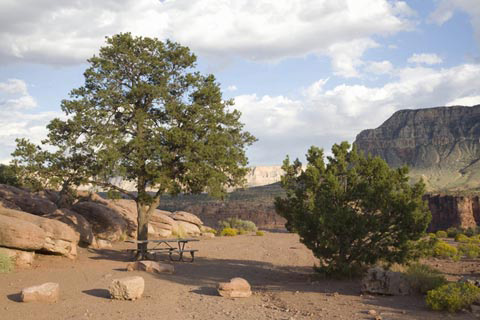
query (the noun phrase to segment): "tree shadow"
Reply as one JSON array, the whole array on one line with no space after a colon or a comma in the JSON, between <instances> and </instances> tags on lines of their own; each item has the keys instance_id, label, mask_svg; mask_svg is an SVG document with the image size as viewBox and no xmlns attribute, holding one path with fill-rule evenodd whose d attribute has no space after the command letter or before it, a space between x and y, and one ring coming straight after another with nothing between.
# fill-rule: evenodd
<instances>
[{"instance_id":1,"label":"tree shadow","mask_svg":"<svg viewBox=\"0 0 480 320\"><path fill-rule=\"evenodd\" d=\"M89 248L87 252L95 254L95 256L90 256L89 259L96 260L107 260L114 261L127 262L131 262L134 260L134 256L130 253L123 250L105 249L95 249Z\"/></svg>"},{"instance_id":2,"label":"tree shadow","mask_svg":"<svg viewBox=\"0 0 480 320\"><path fill-rule=\"evenodd\" d=\"M110 292L106 289L88 289L90 290L85 290L81 292L84 293L88 295L101 298L110 299Z\"/></svg>"}]
</instances>

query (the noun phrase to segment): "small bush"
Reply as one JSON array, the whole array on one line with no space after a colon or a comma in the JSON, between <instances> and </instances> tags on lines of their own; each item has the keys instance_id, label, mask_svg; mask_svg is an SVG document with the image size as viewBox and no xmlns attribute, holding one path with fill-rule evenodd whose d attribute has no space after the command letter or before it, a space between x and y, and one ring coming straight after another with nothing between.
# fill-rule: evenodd
<instances>
[{"instance_id":1,"label":"small bush","mask_svg":"<svg viewBox=\"0 0 480 320\"><path fill-rule=\"evenodd\" d=\"M458 246L458 250L460 254L460 255L465 256L471 259L473 259L477 258L480 254L480 247L478 244L470 243L463 243Z\"/></svg>"},{"instance_id":2,"label":"small bush","mask_svg":"<svg viewBox=\"0 0 480 320\"><path fill-rule=\"evenodd\" d=\"M12 259L7 255L2 253L0 253L0 273L8 273L14 270L12 269L14 268Z\"/></svg>"},{"instance_id":3,"label":"small bush","mask_svg":"<svg viewBox=\"0 0 480 320\"><path fill-rule=\"evenodd\" d=\"M236 236L238 234L238 230L233 228L227 228L229 227L222 229L220 233L221 236Z\"/></svg>"},{"instance_id":4,"label":"small bush","mask_svg":"<svg viewBox=\"0 0 480 320\"><path fill-rule=\"evenodd\" d=\"M458 252L457 248L443 241L439 241L434 247L433 250L433 254L435 257L449 259L447 258L451 258L455 260L458 259Z\"/></svg>"},{"instance_id":5,"label":"small bush","mask_svg":"<svg viewBox=\"0 0 480 320\"><path fill-rule=\"evenodd\" d=\"M450 238L454 238L459 234L463 232L459 229L454 227L451 227L447 229L447 236Z\"/></svg>"},{"instance_id":6,"label":"small bush","mask_svg":"<svg viewBox=\"0 0 480 320\"><path fill-rule=\"evenodd\" d=\"M265 232L260 230L258 230L257 232L256 230L256 235L259 236L264 236L265 234Z\"/></svg>"},{"instance_id":7,"label":"small bush","mask_svg":"<svg viewBox=\"0 0 480 320\"><path fill-rule=\"evenodd\" d=\"M447 281L443 275L437 269L418 263L414 263L408 267L405 273L412 287L416 291L423 294L427 293L428 291L439 287L447 283Z\"/></svg>"},{"instance_id":8,"label":"small bush","mask_svg":"<svg viewBox=\"0 0 480 320\"><path fill-rule=\"evenodd\" d=\"M446 238L448 236L446 231L440 230L436 232L436 236L439 238Z\"/></svg>"},{"instance_id":9,"label":"small bush","mask_svg":"<svg viewBox=\"0 0 480 320\"><path fill-rule=\"evenodd\" d=\"M470 283L450 283L428 292L427 295L426 302L429 307L434 310L446 310L450 312L455 312L467 307L475 301L480 294L480 288Z\"/></svg>"},{"instance_id":10,"label":"small bush","mask_svg":"<svg viewBox=\"0 0 480 320\"><path fill-rule=\"evenodd\" d=\"M433 237L429 235L428 237L424 237L416 241L409 242L410 249L409 252L408 260L413 261L423 258L430 257L434 256L434 250L437 244L440 240L433 233Z\"/></svg>"},{"instance_id":11,"label":"small bush","mask_svg":"<svg viewBox=\"0 0 480 320\"><path fill-rule=\"evenodd\" d=\"M249 232L243 229L238 229L238 235L243 235L248 233Z\"/></svg>"},{"instance_id":12,"label":"small bush","mask_svg":"<svg viewBox=\"0 0 480 320\"><path fill-rule=\"evenodd\" d=\"M230 218L227 218L229 219L219 221L219 225L221 229L228 228L233 228L238 230L242 229L248 232L253 232L257 231L257 228L254 222L248 220L244 220L234 217Z\"/></svg>"},{"instance_id":13,"label":"small bush","mask_svg":"<svg viewBox=\"0 0 480 320\"><path fill-rule=\"evenodd\" d=\"M461 234L457 234L455 237L455 241L457 242L464 243L468 243L469 241L469 237L465 236L467 235Z\"/></svg>"},{"instance_id":14,"label":"small bush","mask_svg":"<svg viewBox=\"0 0 480 320\"><path fill-rule=\"evenodd\" d=\"M476 229L472 228L469 228L465 230L465 235L469 237L471 237L475 235L476 235Z\"/></svg>"}]
</instances>

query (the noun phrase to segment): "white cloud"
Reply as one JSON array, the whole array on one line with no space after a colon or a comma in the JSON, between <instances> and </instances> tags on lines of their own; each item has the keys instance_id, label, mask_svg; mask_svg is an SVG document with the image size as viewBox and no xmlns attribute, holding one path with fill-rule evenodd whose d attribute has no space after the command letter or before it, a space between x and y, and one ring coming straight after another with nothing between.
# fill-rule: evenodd
<instances>
[{"instance_id":1,"label":"white cloud","mask_svg":"<svg viewBox=\"0 0 480 320\"><path fill-rule=\"evenodd\" d=\"M375 87L341 84L329 89L325 88L326 80L320 80L303 90L303 98L293 99L281 96L273 97L269 96L259 97L255 95L240 96L235 99L237 108L242 112L242 120L246 124L246 128L260 139L253 147L249 155L253 162L267 164L267 159L277 158L276 163L281 162L288 151L293 157L302 157L310 145L315 144L329 149L332 143L348 140L352 142L361 130L377 127L399 109L421 108L458 104L472 105L471 101L479 101L480 93L480 65L467 64L438 70L419 66L395 70L396 78L382 86Z\"/></svg>"},{"instance_id":2,"label":"white cloud","mask_svg":"<svg viewBox=\"0 0 480 320\"><path fill-rule=\"evenodd\" d=\"M419 64L424 64L428 65L441 64L444 60L436 54L427 53L423 53L419 54L416 53L409 57L407 61L408 63Z\"/></svg>"},{"instance_id":3,"label":"white cloud","mask_svg":"<svg viewBox=\"0 0 480 320\"><path fill-rule=\"evenodd\" d=\"M476 38L480 45L480 1L474 0L440 0L434 12L430 16L430 21L441 25L451 19L457 10L462 11L470 16L471 23L474 29Z\"/></svg>"},{"instance_id":4,"label":"white cloud","mask_svg":"<svg viewBox=\"0 0 480 320\"><path fill-rule=\"evenodd\" d=\"M37 112L35 108L37 104L34 98L28 92L27 85L23 80L15 79L10 79L4 82L0 82L0 162L4 162L10 159L10 153L14 151L15 145L15 139L25 137L38 144L46 137L47 131L46 126L51 119L61 115L55 112Z\"/></svg>"},{"instance_id":5,"label":"white cloud","mask_svg":"<svg viewBox=\"0 0 480 320\"><path fill-rule=\"evenodd\" d=\"M387 74L391 73L394 69L394 68L393 64L389 61L385 60L381 61L368 61L364 70L370 73L381 75L383 74Z\"/></svg>"},{"instance_id":6,"label":"white cloud","mask_svg":"<svg viewBox=\"0 0 480 320\"><path fill-rule=\"evenodd\" d=\"M227 88L227 90L233 92L233 91L237 91L238 87L237 89L237 86L233 85L229 85Z\"/></svg>"},{"instance_id":7,"label":"white cloud","mask_svg":"<svg viewBox=\"0 0 480 320\"><path fill-rule=\"evenodd\" d=\"M480 95L475 95L477 96L468 96L456 99L451 101L446 104L448 106L459 106L457 105L466 106L470 106L479 105L480 103Z\"/></svg>"},{"instance_id":8,"label":"white cloud","mask_svg":"<svg viewBox=\"0 0 480 320\"><path fill-rule=\"evenodd\" d=\"M189 46L195 51L207 57L219 58L234 57L260 61L277 61L290 57L303 57L309 54L327 55L332 58L336 73L350 77L357 76L356 67L362 63L360 59L364 51L375 45L372 36L382 36L410 29L412 24L408 17L412 15L413 10L403 1L373 0L299 0L295 1L287 0L205 0L201 1L181 0L124 0L82 1L30 0L26 1L1 1L0 6L0 40L4 45L0 47L0 62L23 61L52 64L69 64L82 62L93 54L104 43L104 37L115 33L129 31L137 35L154 36L162 39L168 37Z\"/></svg>"}]
</instances>

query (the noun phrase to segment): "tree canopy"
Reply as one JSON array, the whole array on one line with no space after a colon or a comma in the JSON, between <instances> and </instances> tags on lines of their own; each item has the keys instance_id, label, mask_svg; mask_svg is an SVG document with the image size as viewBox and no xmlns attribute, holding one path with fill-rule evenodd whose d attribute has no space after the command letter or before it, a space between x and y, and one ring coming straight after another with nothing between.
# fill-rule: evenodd
<instances>
[{"instance_id":1,"label":"tree canopy","mask_svg":"<svg viewBox=\"0 0 480 320\"><path fill-rule=\"evenodd\" d=\"M323 150L313 146L308 150L306 170L302 170L302 164L297 160L292 164L287 156L282 168L286 172L281 181L282 186L286 192L286 197L275 199L275 206L278 213L287 219L287 228L299 234L302 242L320 259L319 269L327 273L344 275L353 274L366 266L381 260L389 263L405 261L409 256L411 248L411 241L419 239L425 232L431 218L428 208L422 199L425 187L421 181L412 186L408 182L407 167L395 169L389 168L385 161L378 157L364 156L358 153L354 146L352 150L347 142L332 146L333 156L324 158Z\"/></svg>"},{"instance_id":2,"label":"tree canopy","mask_svg":"<svg viewBox=\"0 0 480 320\"><path fill-rule=\"evenodd\" d=\"M188 48L171 41L162 42L155 38L135 37L127 32L107 38L98 55L87 60L90 66L84 73L85 83L82 87L71 90L70 99L62 101L61 107L66 115L65 119L55 119L48 125L49 133L44 143L55 146L57 151L49 154L53 156L47 163L72 184L90 182L125 193L137 202L139 231L138 239L147 239L147 224L150 214L157 208L162 193L197 192L206 191L214 195L222 195L227 188L241 184L248 169L245 147L254 142L255 138L243 129L239 112L233 109L234 101L223 99L221 90L213 75L204 75L194 70L196 66L196 58ZM109 183L109 179L115 175L136 183L136 192L129 192ZM146 190L154 190L153 195Z\"/></svg>"}]
</instances>

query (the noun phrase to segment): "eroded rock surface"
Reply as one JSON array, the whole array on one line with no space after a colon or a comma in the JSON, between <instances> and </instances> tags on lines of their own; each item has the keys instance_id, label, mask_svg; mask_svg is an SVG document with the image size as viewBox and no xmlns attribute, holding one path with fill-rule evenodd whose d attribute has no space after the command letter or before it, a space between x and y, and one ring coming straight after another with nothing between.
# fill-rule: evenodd
<instances>
[{"instance_id":1,"label":"eroded rock surface","mask_svg":"<svg viewBox=\"0 0 480 320\"><path fill-rule=\"evenodd\" d=\"M112 299L123 300L136 300L142 297L144 290L145 283L143 278L139 276L134 276L130 277L127 277L119 279L114 279L111 284L109 288L110 296L111 294Z\"/></svg>"},{"instance_id":2,"label":"eroded rock surface","mask_svg":"<svg viewBox=\"0 0 480 320\"><path fill-rule=\"evenodd\" d=\"M247 280L238 277L230 280L230 282L223 283L219 283L218 288L219 293L222 297L233 298L239 298L250 297L252 293L250 285Z\"/></svg>"},{"instance_id":3,"label":"eroded rock surface","mask_svg":"<svg viewBox=\"0 0 480 320\"><path fill-rule=\"evenodd\" d=\"M59 301L59 295L60 291L58 283L49 282L41 285L24 288L21 293L21 300L24 302L40 302L53 303Z\"/></svg>"}]
</instances>

